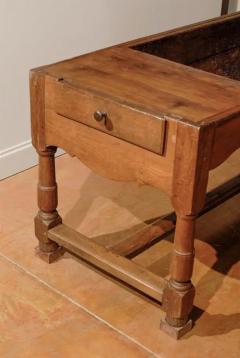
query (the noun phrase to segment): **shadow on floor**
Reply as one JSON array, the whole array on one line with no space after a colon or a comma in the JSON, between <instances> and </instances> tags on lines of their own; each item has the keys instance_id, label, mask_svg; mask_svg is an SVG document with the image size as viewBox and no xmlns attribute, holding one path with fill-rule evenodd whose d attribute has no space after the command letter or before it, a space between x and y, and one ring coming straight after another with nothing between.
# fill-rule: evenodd
<instances>
[{"instance_id":1,"label":"shadow on floor","mask_svg":"<svg viewBox=\"0 0 240 358\"><path fill-rule=\"evenodd\" d=\"M240 194L206 214L198 220L198 226L196 242L196 258L200 263L209 268L196 284L196 294L202 297L199 301L201 309L195 307L193 317L197 323L194 328L186 337L193 335L208 336L225 334L234 329L240 329L240 313L227 315L219 314L210 314L206 311L210 302L214 297L220 288L226 276L239 280L240 278L240 266L239 262L240 258L240 209ZM168 199L156 189L148 187L139 188L134 184L123 185L120 183L115 182L109 186L107 181L101 178L96 179L95 174L90 174L79 194L79 198L71 210L65 215L64 220L70 227L77 228L84 219L94 200L98 197L103 197L115 202L118 206L126 209L134 216L143 222L148 222L155 217L157 208L162 211L165 204L167 204L166 215L169 211L170 205ZM132 228L99 236L99 241L105 244L110 241L120 241L127 236L141 228L141 223ZM148 269L162 276L166 276L171 252L151 264ZM173 241L173 235L170 235L164 240ZM239 296L236 292L236 297L232 297L233 300L237 300ZM155 210L150 208L156 205ZM227 301L229 305L229 297L227 297Z\"/></svg>"}]
</instances>

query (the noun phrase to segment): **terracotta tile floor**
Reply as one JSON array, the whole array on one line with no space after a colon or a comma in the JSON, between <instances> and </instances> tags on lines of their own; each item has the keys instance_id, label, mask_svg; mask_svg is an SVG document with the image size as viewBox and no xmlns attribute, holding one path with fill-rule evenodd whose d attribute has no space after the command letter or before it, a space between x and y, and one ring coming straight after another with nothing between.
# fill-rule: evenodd
<instances>
[{"instance_id":1,"label":"terracotta tile floor","mask_svg":"<svg viewBox=\"0 0 240 358\"><path fill-rule=\"evenodd\" d=\"M196 326L181 341L175 341L159 330L159 322L164 313L159 306L93 269L86 264L68 254L52 265L48 265L36 257L34 251L38 241L34 240L32 219L37 210L35 197L37 176L37 167L0 182L0 265L0 357L148 357L181 358L214 357L240 358L240 352L240 209L240 196L235 197L198 220L198 226L196 238L196 262L194 270L193 281L197 289L195 304ZM167 197L155 189L130 183L121 183L109 181L94 174L76 159L65 155L57 159L57 173L59 188L59 211L67 224L90 237L98 237L99 241L118 240L145 226L145 221L171 212L172 208ZM142 265L163 276L167 275L172 242L172 235L135 258ZM235 152L225 166L217 169L213 174L210 181L210 188L220 183L238 172L240 165L239 152Z\"/></svg>"}]
</instances>

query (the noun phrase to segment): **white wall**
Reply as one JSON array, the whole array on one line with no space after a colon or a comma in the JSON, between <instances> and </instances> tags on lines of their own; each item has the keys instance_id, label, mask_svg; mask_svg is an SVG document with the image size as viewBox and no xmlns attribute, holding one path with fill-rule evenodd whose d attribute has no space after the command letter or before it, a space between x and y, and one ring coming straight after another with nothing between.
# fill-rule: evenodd
<instances>
[{"instance_id":1,"label":"white wall","mask_svg":"<svg viewBox=\"0 0 240 358\"><path fill-rule=\"evenodd\" d=\"M229 13L235 12L240 10L240 0L230 0L229 3Z\"/></svg>"},{"instance_id":2,"label":"white wall","mask_svg":"<svg viewBox=\"0 0 240 358\"><path fill-rule=\"evenodd\" d=\"M220 12L221 0L90 0L0 0L0 143L0 179L33 165L36 159L30 143L30 129L28 79L28 72L31 68L81 54L117 43L182 25L217 16Z\"/></svg>"}]
</instances>

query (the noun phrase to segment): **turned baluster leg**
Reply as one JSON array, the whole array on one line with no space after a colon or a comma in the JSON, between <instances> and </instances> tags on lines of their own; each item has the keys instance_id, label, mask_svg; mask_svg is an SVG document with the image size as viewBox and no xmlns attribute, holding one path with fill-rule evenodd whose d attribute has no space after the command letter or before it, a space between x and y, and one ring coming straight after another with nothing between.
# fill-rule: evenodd
<instances>
[{"instance_id":1,"label":"turned baluster leg","mask_svg":"<svg viewBox=\"0 0 240 358\"><path fill-rule=\"evenodd\" d=\"M50 263L57 259L63 253L63 249L54 242L48 239L47 234L48 230L62 222L61 218L56 210L58 202L57 195L57 186L55 176L55 161L54 156L56 151L56 147L49 147L42 151L38 151L39 157L39 172L38 195L38 203L39 211L35 219L35 234L39 241L38 254L41 258Z\"/></svg>"},{"instance_id":2,"label":"turned baluster leg","mask_svg":"<svg viewBox=\"0 0 240 358\"><path fill-rule=\"evenodd\" d=\"M192 322L189 317L193 307L193 302L195 291L191 281L194 259L194 238L196 217L203 207L205 202L209 171L211 160L211 152L214 139L214 127L205 126L202 130L187 123L178 123L177 130L176 150L173 174L172 193L172 203L177 216L173 253L170 270L170 278L163 293L163 307L166 312L166 317L161 323L161 328L168 333L178 339L192 328Z\"/></svg>"},{"instance_id":3,"label":"turned baluster leg","mask_svg":"<svg viewBox=\"0 0 240 358\"><path fill-rule=\"evenodd\" d=\"M194 244L195 216L183 216L177 215L177 221L174 242L174 246L170 270L170 278L164 292L163 301L163 307L166 311L166 317L161 323L161 328L168 333L178 339L192 328L192 321L188 318L192 310L195 291L194 287L191 282L194 258Z\"/></svg>"}]
</instances>

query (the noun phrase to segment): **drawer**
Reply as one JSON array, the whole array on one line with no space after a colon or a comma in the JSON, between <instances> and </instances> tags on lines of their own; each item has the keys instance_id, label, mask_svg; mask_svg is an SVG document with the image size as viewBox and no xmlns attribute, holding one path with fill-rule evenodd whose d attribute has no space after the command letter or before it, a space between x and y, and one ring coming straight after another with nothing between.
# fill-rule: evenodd
<instances>
[{"instance_id":1,"label":"drawer","mask_svg":"<svg viewBox=\"0 0 240 358\"><path fill-rule=\"evenodd\" d=\"M164 149L165 124L165 119L159 116L147 113L137 108L130 106L126 103L107 97L102 96L84 89L76 88L64 81L58 81L50 79L46 83L46 106L58 114L70 119L81 123L131 143L149 150L162 156Z\"/></svg>"}]
</instances>

